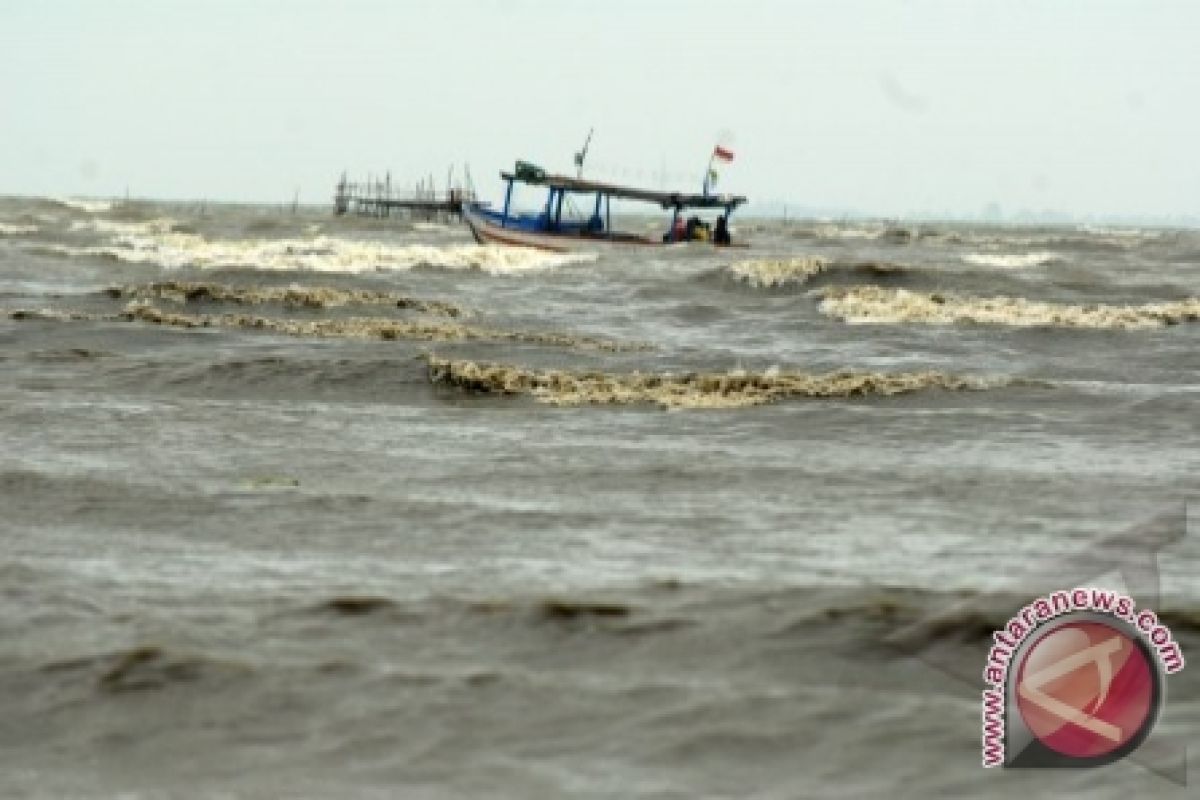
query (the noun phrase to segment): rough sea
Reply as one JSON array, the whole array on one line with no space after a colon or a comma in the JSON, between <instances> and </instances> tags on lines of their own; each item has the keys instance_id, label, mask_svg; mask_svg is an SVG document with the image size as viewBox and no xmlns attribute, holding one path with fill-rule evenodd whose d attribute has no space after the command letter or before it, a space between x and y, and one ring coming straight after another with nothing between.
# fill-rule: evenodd
<instances>
[{"instance_id":1,"label":"rough sea","mask_svg":"<svg viewBox=\"0 0 1200 800\"><path fill-rule=\"evenodd\" d=\"M0 200L0 790L3 798L664 798L1187 797L1191 791L1143 757L1092 770L984 770L980 764L980 689L991 633L1039 591L1123 580L1113 563L1158 564L1162 595L1153 602L1194 664L1171 678L1156 735L1170 749L1200 734L1200 545L1187 502L1200 496L1200 231L735 219L733 234L750 249L638 248L577 257L477 245L456 223L336 218L325 209L6 198ZM1115 539L1121 558L1089 560Z\"/></svg>"}]
</instances>

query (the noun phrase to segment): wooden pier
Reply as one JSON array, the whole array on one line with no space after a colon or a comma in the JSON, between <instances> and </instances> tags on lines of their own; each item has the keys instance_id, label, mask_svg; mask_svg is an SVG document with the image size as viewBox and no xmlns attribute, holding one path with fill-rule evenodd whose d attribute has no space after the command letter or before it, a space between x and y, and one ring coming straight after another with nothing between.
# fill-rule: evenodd
<instances>
[{"instance_id":1,"label":"wooden pier","mask_svg":"<svg viewBox=\"0 0 1200 800\"><path fill-rule=\"evenodd\" d=\"M351 213L362 216L385 218L396 214L426 220L460 218L464 203L474 201L474 191L461 185L451 186L452 174L447 177L447 190L439 193L431 177L426 181L420 181L411 191L394 187L389 173L383 180L369 178L363 182L350 182L344 173L337 185L334 200L334 213L339 216Z\"/></svg>"}]
</instances>

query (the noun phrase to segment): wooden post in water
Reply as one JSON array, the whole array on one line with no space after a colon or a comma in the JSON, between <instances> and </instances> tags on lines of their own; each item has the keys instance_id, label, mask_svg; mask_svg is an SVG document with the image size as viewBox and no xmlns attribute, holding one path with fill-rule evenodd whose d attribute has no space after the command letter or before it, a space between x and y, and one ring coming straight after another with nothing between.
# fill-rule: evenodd
<instances>
[{"instance_id":1,"label":"wooden post in water","mask_svg":"<svg viewBox=\"0 0 1200 800\"><path fill-rule=\"evenodd\" d=\"M461 214L464 202L475 195L468 166L465 171L465 184L471 188L465 190L454 183L454 165L448 167L444 195L439 195L433 174L420 178L409 192L398 190L393 184L389 170L382 177L368 173L366 180L360 183L350 181L344 171L335 187L334 214L340 216L353 211L356 215L380 218L390 217L393 212L403 212L409 218L444 221ZM293 213L297 213L299 188L293 199Z\"/></svg>"}]
</instances>

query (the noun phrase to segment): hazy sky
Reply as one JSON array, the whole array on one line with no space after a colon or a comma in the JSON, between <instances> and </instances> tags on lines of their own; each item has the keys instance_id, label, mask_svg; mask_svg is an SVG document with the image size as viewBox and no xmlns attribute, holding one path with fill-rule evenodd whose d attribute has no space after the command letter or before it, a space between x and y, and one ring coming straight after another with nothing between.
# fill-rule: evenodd
<instances>
[{"instance_id":1,"label":"hazy sky","mask_svg":"<svg viewBox=\"0 0 1200 800\"><path fill-rule=\"evenodd\" d=\"M723 3L667 0L384 2L117 0L5 0L0 8L0 193L118 195L283 201L298 187L305 202L324 202L339 174L391 171L403 183L432 172L442 184L449 164L469 162L481 193L498 196L497 172L519 157L564 171L591 125L597 129L589 160L593 177L657 185L664 169L674 184L697 189L712 144L725 135L737 158L722 174L721 188L769 201L897 215L923 211L973 213L994 201L1008 211L1025 208L1109 215L1200 214L1200 4L1194 0L979 0L741 0Z\"/></svg>"}]
</instances>

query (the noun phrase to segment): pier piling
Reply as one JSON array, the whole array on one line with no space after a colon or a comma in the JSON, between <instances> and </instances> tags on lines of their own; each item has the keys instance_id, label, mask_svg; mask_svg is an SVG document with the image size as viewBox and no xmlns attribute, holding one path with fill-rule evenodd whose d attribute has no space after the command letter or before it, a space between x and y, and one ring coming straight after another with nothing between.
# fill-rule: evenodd
<instances>
[{"instance_id":1,"label":"pier piling","mask_svg":"<svg viewBox=\"0 0 1200 800\"><path fill-rule=\"evenodd\" d=\"M389 171L383 180L370 177L364 182L350 182L344 172L337 184L334 197L334 213L338 216L353 213L362 216L382 218L389 217L394 213L403 214L410 218L418 217L426 220L460 218L464 203L474 200L474 193L463 186L454 186L449 179L444 193L439 194L431 176L420 181L410 193L394 189ZM448 175L452 180L452 170Z\"/></svg>"}]
</instances>

